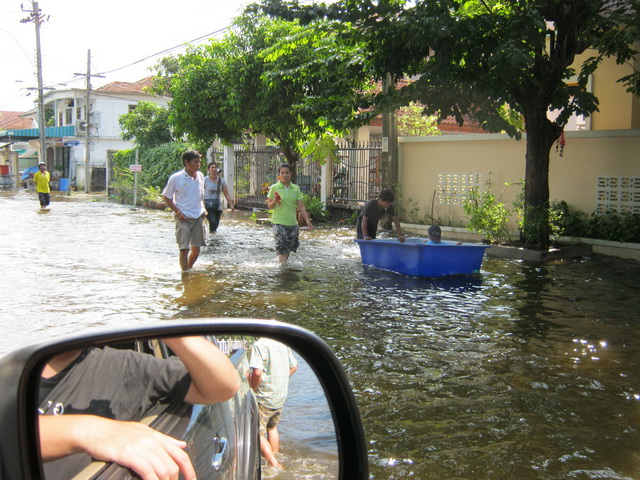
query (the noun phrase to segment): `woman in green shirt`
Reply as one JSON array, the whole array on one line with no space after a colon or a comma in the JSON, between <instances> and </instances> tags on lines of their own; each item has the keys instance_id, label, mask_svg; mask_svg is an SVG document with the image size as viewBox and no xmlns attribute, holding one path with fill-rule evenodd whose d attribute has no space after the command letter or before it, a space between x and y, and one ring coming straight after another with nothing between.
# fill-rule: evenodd
<instances>
[{"instance_id":1,"label":"woman in green shirt","mask_svg":"<svg viewBox=\"0 0 640 480\"><path fill-rule=\"evenodd\" d=\"M278 169L278 182L270 187L267 197L267 208L273 211L271 219L278 257L280 265L285 265L291 252L296 252L299 245L299 230L296 215L296 209L300 211L309 229L313 229L313 225L302 201L302 193L299 187L291 182L291 167L287 164L281 164Z\"/></svg>"}]
</instances>

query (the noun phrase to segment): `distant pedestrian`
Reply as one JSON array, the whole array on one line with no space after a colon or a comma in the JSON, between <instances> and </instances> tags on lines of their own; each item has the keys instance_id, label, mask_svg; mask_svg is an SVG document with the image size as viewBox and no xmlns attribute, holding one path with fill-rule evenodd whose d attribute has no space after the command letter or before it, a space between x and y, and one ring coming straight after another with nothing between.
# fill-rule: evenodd
<instances>
[{"instance_id":1,"label":"distant pedestrian","mask_svg":"<svg viewBox=\"0 0 640 480\"><path fill-rule=\"evenodd\" d=\"M291 252L297 252L299 245L299 228L295 210L299 210L309 229L313 229L313 225L302 201L303 196L299 187L291 182L291 167L287 164L281 164L278 168L278 182L270 187L267 197L267 207L274 212L271 217L272 227L276 244L276 250L280 265L285 266Z\"/></svg>"},{"instance_id":2,"label":"distant pedestrian","mask_svg":"<svg viewBox=\"0 0 640 480\"><path fill-rule=\"evenodd\" d=\"M406 239L402 234L399 220L393 208L392 204L396 198L391 190L382 190L377 198L367 202L361 210L356 222L356 231L358 239L371 240L376 238L379 220L387 213L396 227L398 240L403 243Z\"/></svg>"},{"instance_id":3,"label":"distant pedestrian","mask_svg":"<svg viewBox=\"0 0 640 480\"><path fill-rule=\"evenodd\" d=\"M50 202L50 173L47 171L45 162L40 162L38 166L39 167L39 171L35 173L35 174L33 179L36 187L36 191L38 195L41 208L45 208L49 206Z\"/></svg>"},{"instance_id":4,"label":"distant pedestrian","mask_svg":"<svg viewBox=\"0 0 640 480\"><path fill-rule=\"evenodd\" d=\"M235 208L234 203L229 194L227 184L224 178L220 177L217 162L210 162L207 168L208 174L205 178L205 206L207 213L207 217L209 225L209 234L215 234L223 211L221 197L221 192L223 193L232 212L235 212Z\"/></svg>"},{"instance_id":5,"label":"distant pedestrian","mask_svg":"<svg viewBox=\"0 0 640 480\"><path fill-rule=\"evenodd\" d=\"M176 240L180 250L179 262L183 273L188 272L194 265L199 255L201 247L205 245L204 220L206 211L203 200L205 191L203 174L200 170L201 160L201 154L195 150L189 150L182 155L184 169L175 173L170 177L166 186L162 193L166 203L174 212L176 220L175 227Z\"/></svg>"},{"instance_id":6,"label":"distant pedestrian","mask_svg":"<svg viewBox=\"0 0 640 480\"><path fill-rule=\"evenodd\" d=\"M261 452L270 465L279 469L283 468L275 456L279 449L279 433L277 428L288 393L289 379L297 369L297 362L288 346L269 338L260 338L253 346L251 350L249 383L255 393L258 404L260 421L260 444Z\"/></svg>"}]
</instances>

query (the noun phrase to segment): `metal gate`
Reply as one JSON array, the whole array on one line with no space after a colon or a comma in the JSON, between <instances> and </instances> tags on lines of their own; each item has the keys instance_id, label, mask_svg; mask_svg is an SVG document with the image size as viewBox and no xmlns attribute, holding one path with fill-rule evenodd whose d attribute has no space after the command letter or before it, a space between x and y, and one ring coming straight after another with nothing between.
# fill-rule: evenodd
<instances>
[{"instance_id":1,"label":"metal gate","mask_svg":"<svg viewBox=\"0 0 640 480\"><path fill-rule=\"evenodd\" d=\"M327 161L325 177L327 181L327 205L342 208L356 208L372 198L376 198L381 189L380 160L382 151L380 143L340 144L336 152L337 160ZM241 208L266 208L266 200L269 187L277 181L277 167L286 160L280 148L267 146L251 147L240 145L234 148L235 166L235 205ZM303 158L298 162L296 183L304 193L314 197L320 197L322 178L322 166L317 162L313 162L308 158ZM222 155L222 149L215 150L216 155Z\"/></svg>"},{"instance_id":2,"label":"metal gate","mask_svg":"<svg viewBox=\"0 0 640 480\"><path fill-rule=\"evenodd\" d=\"M358 206L372 198L376 198L381 190L382 181L380 168L382 148L380 143L363 142L359 144L355 143L339 144L336 153L337 159L329 163L329 177L331 181L330 191L328 193L327 204L332 206L349 208Z\"/></svg>"},{"instance_id":3,"label":"metal gate","mask_svg":"<svg viewBox=\"0 0 640 480\"><path fill-rule=\"evenodd\" d=\"M284 162L280 149L270 147L262 147L245 149L239 146L234 150L235 162L235 183L234 188L236 206L243 208L266 208L266 198L270 185L276 183L276 173L278 165Z\"/></svg>"}]
</instances>

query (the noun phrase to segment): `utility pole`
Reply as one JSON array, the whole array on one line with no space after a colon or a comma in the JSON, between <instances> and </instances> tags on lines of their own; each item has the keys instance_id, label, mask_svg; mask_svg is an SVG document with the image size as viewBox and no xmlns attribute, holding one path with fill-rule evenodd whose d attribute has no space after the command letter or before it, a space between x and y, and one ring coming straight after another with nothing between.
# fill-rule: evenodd
<instances>
[{"instance_id":1,"label":"utility pole","mask_svg":"<svg viewBox=\"0 0 640 480\"><path fill-rule=\"evenodd\" d=\"M44 107L44 102L41 55L40 30L40 26L43 20L37 1L32 0L32 10L26 10L21 6L24 12L31 14L20 23L28 23L33 21L35 23L36 37L36 57L38 92L38 116L39 138L39 148L38 152L39 162L46 162L46 154L45 137L46 125Z\"/></svg>"},{"instance_id":2,"label":"utility pole","mask_svg":"<svg viewBox=\"0 0 640 480\"><path fill-rule=\"evenodd\" d=\"M382 149L382 187L393 190L398 181L398 159L397 136L397 128L395 112L393 109L390 110L386 109L382 112L382 137L383 142ZM383 80L383 93L387 93L391 88L395 88L394 78L388 73Z\"/></svg>"},{"instance_id":3,"label":"utility pole","mask_svg":"<svg viewBox=\"0 0 640 480\"><path fill-rule=\"evenodd\" d=\"M85 117L86 124L85 131L84 159L85 167L85 193L90 193L91 189L91 169L90 167L91 163L90 158L91 126L91 77L93 76L103 78L105 77L101 75L91 75L91 55L90 50L88 50L87 57L87 75L75 73L76 76L86 76Z\"/></svg>"}]
</instances>

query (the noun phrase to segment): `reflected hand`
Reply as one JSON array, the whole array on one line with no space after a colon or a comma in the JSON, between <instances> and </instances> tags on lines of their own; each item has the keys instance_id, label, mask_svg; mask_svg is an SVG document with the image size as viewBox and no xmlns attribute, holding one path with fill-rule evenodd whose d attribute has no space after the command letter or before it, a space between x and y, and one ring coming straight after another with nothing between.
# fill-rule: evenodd
<instances>
[{"instance_id":1,"label":"reflected hand","mask_svg":"<svg viewBox=\"0 0 640 480\"><path fill-rule=\"evenodd\" d=\"M142 424L135 422L113 422L112 428L104 431L103 434L107 435L106 439L95 441L91 447L95 452L92 456L117 463L133 470L141 476L143 480L168 479L177 480L181 471L186 479L196 479L195 471L188 455L185 451L186 443L156 431Z\"/></svg>"},{"instance_id":2,"label":"reflected hand","mask_svg":"<svg viewBox=\"0 0 640 480\"><path fill-rule=\"evenodd\" d=\"M75 453L85 453L98 460L114 463L134 471L144 480L178 480L180 472L186 480L196 480L195 471L188 455L185 451L186 443L152 429L140 423L119 421L91 415L63 415L61 416L40 416L40 434L42 455L44 461L56 459Z\"/></svg>"}]
</instances>

